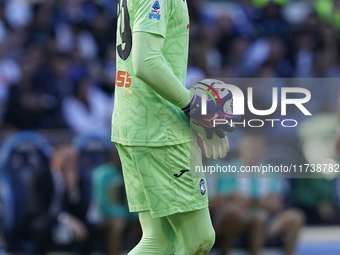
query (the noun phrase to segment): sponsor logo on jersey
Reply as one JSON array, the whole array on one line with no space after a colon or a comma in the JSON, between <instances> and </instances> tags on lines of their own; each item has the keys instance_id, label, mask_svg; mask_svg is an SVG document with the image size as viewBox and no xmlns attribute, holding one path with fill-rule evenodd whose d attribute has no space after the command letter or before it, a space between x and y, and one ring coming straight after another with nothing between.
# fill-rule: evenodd
<instances>
[{"instance_id":1,"label":"sponsor logo on jersey","mask_svg":"<svg viewBox=\"0 0 340 255\"><path fill-rule=\"evenodd\" d=\"M206 183L204 179L201 179L199 183L199 190L202 196L206 194Z\"/></svg>"},{"instance_id":2,"label":"sponsor logo on jersey","mask_svg":"<svg viewBox=\"0 0 340 255\"><path fill-rule=\"evenodd\" d=\"M190 171L188 170L182 170L181 169L180 174L174 174L174 177L179 178L185 173Z\"/></svg>"},{"instance_id":3,"label":"sponsor logo on jersey","mask_svg":"<svg viewBox=\"0 0 340 255\"><path fill-rule=\"evenodd\" d=\"M150 11L149 18L150 19L160 20L161 17L162 5L163 4L161 0L152 0L151 3L151 7Z\"/></svg>"}]
</instances>

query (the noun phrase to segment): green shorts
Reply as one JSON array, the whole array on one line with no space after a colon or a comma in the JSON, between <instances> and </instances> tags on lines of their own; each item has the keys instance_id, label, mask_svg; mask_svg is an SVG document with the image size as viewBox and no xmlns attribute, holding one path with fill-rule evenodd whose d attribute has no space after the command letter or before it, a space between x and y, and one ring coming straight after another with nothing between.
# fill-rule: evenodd
<instances>
[{"instance_id":1,"label":"green shorts","mask_svg":"<svg viewBox=\"0 0 340 255\"><path fill-rule=\"evenodd\" d=\"M190 164L202 165L201 151L196 143L188 143L177 145L161 147L142 147L126 146L115 143L122 163L124 180L127 194L129 208L130 212L150 211L153 218L158 218L182 212L188 212L202 209L208 207L208 197L205 178L191 178L190 173Z\"/></svg>"}]
</instances>

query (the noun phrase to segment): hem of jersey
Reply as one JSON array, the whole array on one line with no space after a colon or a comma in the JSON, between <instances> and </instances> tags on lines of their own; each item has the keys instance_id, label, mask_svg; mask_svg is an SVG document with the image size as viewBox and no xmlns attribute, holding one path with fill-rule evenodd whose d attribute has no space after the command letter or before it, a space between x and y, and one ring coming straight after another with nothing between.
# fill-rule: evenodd
<instances>
[{"instance_id":1,"label":"hem of jersey","mask_svg":"<svg viewBox=\"0 0 340 255\"><path fill-rule=\"evenodd\" d=\"M115 143L118 143L125 146L142 147L160 147L177 145L189 143L191 142L191 138L175 141L168 141L164 143L164 141L158 141L160 142L155 141L151 142L150 141L136 140L138 141L134 140L132 143L130 140L118 138L113 136L111 136L111 141Z\"/></svg>"},{"instance_id":2,"label":"hem of jersey","mask_svg":"<svg viewBox=\"0 0 340 255\"><path fill-rule=\"evenodd\" d=\"M137 206L129 206L129 212L132 213L137 212L137 213L139 212L150 211L150 208L148 206L144 205L139 205Z\"/></svg>"},{"instance_id":3,"label":"hem of jersey","mask_svg":"<svg viewBox=\"0 0 340 255\"><path fill-rule=\"evenodd\" d=\"M153 218L159 218L169 216L174 214L181 213L190 212L200 210L208 207L209 205L208 201L201 203L194 206L192 206L178 207L171 210L165 210L158 212L151 212L152 219Z\"/></svg>"}]
</instances>

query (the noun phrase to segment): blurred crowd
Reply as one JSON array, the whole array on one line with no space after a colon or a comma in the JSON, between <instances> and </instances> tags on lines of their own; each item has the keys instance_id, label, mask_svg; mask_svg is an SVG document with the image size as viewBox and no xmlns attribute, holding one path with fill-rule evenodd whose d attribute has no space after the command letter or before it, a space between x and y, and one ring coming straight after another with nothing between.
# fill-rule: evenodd
<instances>
[{"instance_id":1,"label":"blurred crowd","mask_svg":"<svg viewBox=\"0 0 340 255\"><path fill-rule=\"evenodd\" d=\"M236 173L229 173L229 178L224 178L210 179L210 192L212 192L210 203L210 209L221 255L227 254L236 245L242 241L252 255L258 255L262 254L262 248L266 245L270 245L282 247L286 255L294 255L299 236L300 230L304 226L306 217L304 212L285 201L289 196L285 190L286 179L281 179L274 175L269 178L251 178L251 174L246 176ZM267 163L264 157L267 149L266 140L264 137L258 134L245 134L240 140L238 144L238 157L232 160L227 161L227 163L238 169L242 166L259 166ZM220 164L221 165L227 165L225 160L211 161L208 165Z\"/></svg>"},{"instance_id":2,"label":"blurred crowd","mask_svg":"<svg viewBox=\"0 0 340 255\"><path fill-rule=\"evenodd\" d=\"M35 1L13 0L15 1L0 1L0 48L1 60L0 81L1 126L6 129L14 128L19 129L59 129L70 128L78 133L89 133L110 134L110 119L113 107L113 95L115 79L115 62L116 4L112 1L83 1L79 0L61 1L48 0L40 1Z\"/></svg>"},{"instance_id":3,"label":"blurred crowd","mask_svg":"<svg viewBox=\"0 0 340 255\"><path fill-rule=\"evenodd\" d=\"M339 40L336 26L326 20L322 19L317 7L317 1L307 1L300 1L299 5L293 1L257 1L246 0L230 3L226 9L210 8L202 8L206 5L200 1L195 1L192 16L191 32L192 36L191 45L191 65L198 67L203 71L205 75L216 77L308 77L337 77L339 73ZM254 3L262 2L262 8L258 9ZM333 2L338 6L339 0Z\"/></svg>"},{"instance_id":4,"label":"blurred crowd","mask_svg":"<svg viewBox=\"0 0 340 255\"><path fill-rule=\"evenodd\" d=\"M27 253L37 255L43 255L50 251L69 252L81 255L89 255L96 251L110 255L119 255L132 248L140 239L142 233L136 213L129 213L126 198L121 165L117 151L105 136L93 135L79 135L69 143L50 144L39 132L15 132L6 139L0 150L0 255L6 254L7 250L14 254ZM286 255L294 255L301 228L306 225L334 225L340 223L339 215L340 203L334 199L332 190L337 180L315 179L281 179L276 175L271 178L255 178L228 174L228 178L208 178L211 215L217 238L214 250L215 254L227 254L232 248L247 249L252 255L261 255L264 247L274 247L283 250ZM295 164L285 151L272 147L284 144L272 142L264 133L243 132L232 144L232 149L227 158L218 161L204 158L206 165L231 165L236 167L245 166L257 166L265 164L280 165L283 159ZM280 154L273 157L272 152Z\"/></svg>"},{"instance_id":5,"label":"blurred crowd","mask_svg":"<svg viewBox=\"0 0 340 255\"><path fill-rule=\"evenodd\" d=\"M95 132L105 135L110 134L110 121L113 105L115 77L116 2L108 0L70 0L66 1L46 0L0 0L0 129L72 129L75 133L83 134ZM340 76L339 65L339 51L338 25L339 1L291 1L287 0L273 1L262 0L220 1L212 2L198 0L188 2L191 17L190 50L187 85L190 86L190 78L219 77L335 77Z\"/></svg>"},{"instance_id":6,"label":"blurred crowd","mask_svg":"<svg viewBox=\"0 0 340 255\"><path fill-rule=\"evenodd\" d=\"M65 129L80 137L87 137L95 134L109 141L111 118L114 100L116 65L116 2L111 0L0 0L0 131L47 130ZM93 248L114 255L134 245L141 235L136 216L127 213L120 163L115 149L93 137L77 140L72 144L54 144L54 151L45 142L30 133L19 133L2 144L0 156L0 254L8 247L13 251L27 251L40 255L52 248L76 251L80 254L89 254ZM291 1L287 0L274 0L210 1L196 0L188 2L190 14L190 47L187 86L190 87L190 78L222 77L229 78L335 78L340 76L339 48L340 0ZM218 237L217 247L224 253L235 246L246 246L256 255L268 239L274 239L274 243L284 248L288 255L293 253L299 231L303 224L339 224L340 196L333 188L335 180L322 179L290 180L281 185L274 182L247 180L239 184L236 178L212 180L210 185L212 197L211 210ZM266 137L235 132L230 138L231 150L227 159L236 164L258 165L277 150L285 161L299 158L293 163L305 163L308 158L301 150L299 140L310 151L308 132L284 134L282 130L281 137L266 132ZM311 107L313 114L335 111L338 85L311 84L313 92L321 98ZM304 125L319 130L310 135L319 146L337 127L337 120L330 130L325 130L323 116L316 116L315 121ZM256 101L266 107L271 104L271 84L260 83ZM286 234L294 237L287 241ZM277 155L271 155L277 162ZM281 145L273 150L273 145Z\"/></svg>"},{"instance_id":7,"label":"blurred crowd","mask_svg":"<svg viewBox=\"0 0 340 255\"><path fill-rule=\"evenodd\" d=\"M42 255L51 250L72 251L78 254L90 254L94 251L105 251L109 254L120 254L123 247L127 249L134 239L139 240L140 232L136 215L128 213L120 161L117 152L105 137L98 136L81 136L75 139L72 144L59 144L52 149L49 143L37 133L29 132L20 132L15 134L3 144L0 154L1 161L0 216L0 252L8 249L12 252L29 252L35 255Z\"/></svg>"}]
</instances>

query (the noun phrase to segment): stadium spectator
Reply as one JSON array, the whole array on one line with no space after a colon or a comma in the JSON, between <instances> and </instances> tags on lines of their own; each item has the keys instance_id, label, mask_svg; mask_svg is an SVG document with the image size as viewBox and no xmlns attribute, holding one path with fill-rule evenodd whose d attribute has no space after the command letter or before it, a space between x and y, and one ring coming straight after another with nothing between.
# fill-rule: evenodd
<instances>
[{"instance_id":1,"label":"stadium spectator","mask_svg":"<svg viewBox=\"0 0 340 255\"><path fill-rule=\"evenodd\" d=\"M32 45L29 49L29 51L26 56L22 59L20 63L22 74L21 80L16 84L10 87L7 108L5 115L4 122L8 127L18 129L40 129L63 128L64 126L61 111L61 99L60 94L54 83L46 84L44 80L42 65L44 62L43 57L44 51L37 46Z\"/></svg>"},{"instance_id":2,"label":"stadium spectator","mask_svg":"<svg viewBox=\"0 0 340 255\"><path fill-rule=\"evenodd\" d=\"M268 238L281 238L284 243L285 254L290 255L295 254L295 247L298 240L298 235L301 228L304 224L304 214L295 208L285 209L283 202L283 192L280 180L269 176L271 178L244 178L248 176L235 175L231 178L225 178L217 179L216 187L218 196L214 198L211 209L214 213L213 217L217 231L222 239L222 252L226 252L231 249L234 241L244 232L250 252L254 255L262 254L262 249ZM245 136L241 141L239 147L239 158L228 163L238 169L242 166L259 166L262 162L265 151L265 141L262 136L249 134Z\"/></svg>"},{"instance_id":3,"label":"stadium spectator","mask_svg":"<svg viewBox=\"0 0 340 255\"><path fill-rule=\"evenodd\" d=\"M112 111L113 110L112 101L100 90L94 85L90 79L86 77L81 80L75 86L73 96L66 99L63 103L63 111L65 119L69 126L78 134L85 134L110 135L110 127Z\"/></svg>"},{"instance_id":4,"label":"stadium spectator","mask_svg":"<svg viewBox=\"0 0 340 255\"><path fill-rule=\"evenodd\" d=\"M216 190L214 195L210 201L210 208L213 225L216 233L219 254L223 255L229 252L234 246L236 242L241 235L243 231L244 227L244 223L246 216L246 211L249 207L250 203L249 197L245 196L241 193L237 192L229 193L221 189L221 182L226 182L223 180L216 180ZM212 188L215 185L210 185L210 193L213 193ZM224 189L227 186L223 185Z\"/></svg>"},{"instance_id":5,"label":"stadium spectator","mask_svg":"<svg viewBox=\"0 0 340 255\"><path fill-rule=\"evenodd\" d=\"M125 192L121 169L120 161L116 149L111 151L111 156L110 163L100 166L94 170L93 177L93 190L96 203L99 207L101 215L103 219L103 223L106 239L107 255L120 255L123 241L124 232L126 228L128 214L128 210L125 199Z\"/></svg>"},{"instance_id":6,"label":"stadium spectator","mask_svg":"<svg viewBox=\"0 0 340 255\"><path fill-rule=\"evenodd\" d=\"M61 245L72 245L70 249L74 250L79 254L91 254L94 237L98 234L95 227L88 223L86 217L88 204L86 204L82 189L79 184L79 179L77 165L77 152L71 145L60 145L56 150L51 161L50 172L46 175L38 175L34 178L34 182L31 197L32 199L31 204L34 225L30 231L32 237L34 238L35 250L34 254L38 255L45 254L50 249L52 244Z\"/></svg>"},{"instance_id":7,"label":"stadium spectator","mask_svg":"<svg viewBox=\"0 0 340 255\"><path fill-rule=\"evenodd\" d=\"M263 9L260 16L259 17L255 22L257 30L258 35L264 37L277 36L281 36L285 38L287 38L287 37L289 30L289 26L286 20L282 17L281 6L277 3L272 2L274 1L269 1L269 2Z\"/></svg>"}]
</instances>

